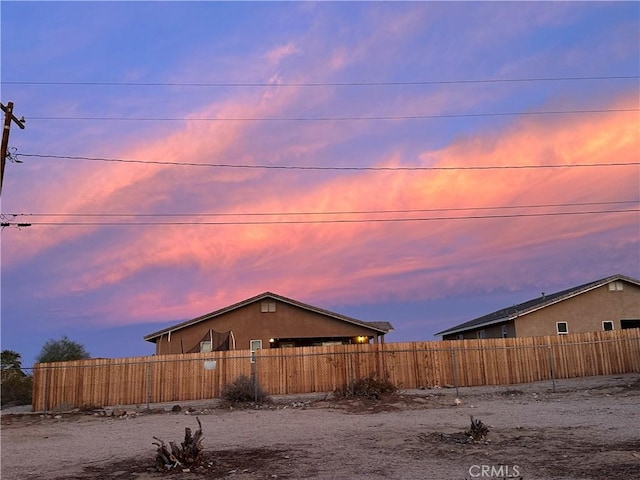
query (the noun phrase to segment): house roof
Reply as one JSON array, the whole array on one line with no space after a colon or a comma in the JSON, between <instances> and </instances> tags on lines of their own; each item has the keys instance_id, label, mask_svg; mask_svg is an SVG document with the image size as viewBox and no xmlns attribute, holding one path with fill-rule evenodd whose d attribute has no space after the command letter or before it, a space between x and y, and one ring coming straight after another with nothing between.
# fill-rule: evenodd
<instances>
[{"instance_id":1,"label":"house roof","mask_svg":"<svg viewBox=\"0 0 640 480\"><path fill-rule=\"evenodd\" d=\"M563 301L602 286L614 281L621 280L640 286L640 280L619 274L611 276L552 294L544 294L541 296L513 306L504 308L455 326L437 333L434 335L448 335L463 332L469 330L487 326L512 320L559 302Z\"/></svg>"},{"instance_id":2,"label":"house roof","mask_svg":"<svg viewBox=\"0 0 640 480\"><path fill-rule=\"evenodd\" d=\"M145 341L156 342L157 338L164 334L185 328L216 317L245 306L266 299L273 299L310 311L373 330L383 334L393 331L393 326L388 322L366 322L294 300L271 292L265 292L255 296L223 308L166 328L150 334L143 337Z\"/></svg>"}]
</instances>

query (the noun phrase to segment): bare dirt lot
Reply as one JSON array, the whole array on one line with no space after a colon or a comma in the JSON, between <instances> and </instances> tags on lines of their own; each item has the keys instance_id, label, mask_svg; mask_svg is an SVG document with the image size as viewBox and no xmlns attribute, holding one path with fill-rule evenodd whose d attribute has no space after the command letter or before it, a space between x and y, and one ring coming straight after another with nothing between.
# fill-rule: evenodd
<instances>
[{"instance_id":1,"label":"bare dirt lot","mask_svg":"<svg viewBox=\"0 0 640 480\"><path fill-rule=\"evenodd\" d=\"M279 479L430 479L439 480L484 478L557 479L627 479L640 478L640 374L560 380L554 394L551 382L497 387L460 388L458 405L455 388L404 391L381 399L333 399L329 394L275 398L273 404L264 407L226 408L217 401L182 404L180 412L172 412L171 405L154 405L150 411L132 406L107 411L108 416L98 416L92 413L24 414L2 412L2 480L42 479L53 480L154 480L165 478L170 480L226 478L234 480ZM152 437L181 442L185 427L197 428L196 416L201 420L204 434L205 461L201 468L187 473L180 469L158 472L153 461L156 452ZM469 428L471 414L490 427L486 440L470 443L462 433Z\"/></svg>"}]
</instances>

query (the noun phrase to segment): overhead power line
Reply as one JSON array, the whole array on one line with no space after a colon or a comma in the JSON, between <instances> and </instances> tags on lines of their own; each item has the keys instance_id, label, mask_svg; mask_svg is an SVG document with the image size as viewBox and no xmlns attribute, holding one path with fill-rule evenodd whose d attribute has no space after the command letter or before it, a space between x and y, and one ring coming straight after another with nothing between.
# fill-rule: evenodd
<instances>
[{"instance_id":1,"label":"overhead power line","mask_svg":"<svg viewBox=\"0 0 640 480\"><path fill-rule=\"evenodd\" d=\"M388 86L418 86L464 84L516 83L535 82L595 81L614 80L626 80L640 78L640 75L610 75L608 76L579 76L557 77L532 77L516 78L433 80L400 81L354 82L220 82L127 82L93 81L1 81L3 85L46 86L97 86L152 87L235 87L340 87L365 87Z\"/></svg>"},{"instance_id":2,"label":"overhead power line","mask_svg":"<svg viewBox=\"0 0 640 480\"><path fill-rule=\"evenodd\" d=\"M261 225L284 225L307 224L335 224L409 222L443 221L462 220L495 219L566 216L611 214L620 213L638 213L640 209L624 209L620 210L600 210L565 212L528 213L491 215L478 215L433 217L364 218L307 220L266 220L244 221L165 221L143 222L92 222L82 221L48 222L34 221L20 224L9 222L3 222L2 227L15 226L225 226L238 225L242 226Z\"/></svg>"},{"instance_id":3,"label":"overhead power line","mask_svg":"<svg viewBox=\"0 0 640 480\"><path fill-rule=\"evenodd\" d=\"M320 166L292 165L244 164L180 162L156 160L145 160L80 156L46 154L26 153L19 153L18 157L44 158L80 161L114 162L121 163L179 166L205 167L251 169L292 170L341 171L445 171L470 170L532 169L561 168L611 167L640 165L640 161L629 162L567 164L552 164L538 165L534 164L522 165L444 166Z\"/></svg>"},{"instance_id":4,"label":"overhead power line","mask_svg":"<svg viewBox=\"0 0 640 480\"><path fill-rule=\"evenodd\" d=\"M87 212L59 213L47 212L15 213L5 213L1 215L2 219L24 217L80 217L97 218L120 217L135 217L139 218L152 217L241 217L264 216L315 216L381 214L453 212L511 210L520 209L559 208L612 205L639 204L640 200L618 200L620 201L586 202L523 205L511 205L476 207L423 208L417 209L351 210L332 211L264 212L198 212L154 213L116 213L112 212L106 213Z\"/></svg>"},{"instance_id":5,"label":"overhead power line","mask_svg":"<svg viewBox=\"0 0 640 480\"><path fill-rule=\"evenodd\" d=\"M89 116L29 116L29 120L44 121L129 121L143 122L160 121L164 122L177 121L216 122L288 122L369 121L414 120L445 119L491 117L518 116L535 116L558 115L617 113L640 111L640 108L602 109L570 110L531 111L509 112L493 112L446 114L402 115L360 116L294 117L111 117Z\"/></svg>"}]
</instances>

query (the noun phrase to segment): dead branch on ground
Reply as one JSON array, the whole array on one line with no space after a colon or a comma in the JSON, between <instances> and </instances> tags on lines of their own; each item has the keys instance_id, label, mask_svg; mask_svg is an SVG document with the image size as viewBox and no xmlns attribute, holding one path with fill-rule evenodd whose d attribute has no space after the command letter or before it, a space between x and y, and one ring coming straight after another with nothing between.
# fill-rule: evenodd
<instances>
[{"instance_id":1,"label":"dead branch on ground","mask_svg":"<svg viewBox=\"0 0 640 480\"><path fill-rule=\"evenodd\" d=\"M168 446L164 441L154 436L152 438L158 441L152 443L157 446L156 463L159 469L166 470L172 469L178 467L185 469L189 469L199 465L203 458L202 437L202 426L198 417L196 417L199 427L193 436L190 427L185 427L185 437L183 442L179 446L174 442L170 441Z\"/></svg>"},{"instance_id":2,"label":"dead branch on ground","mask_svg":"<svg viewBox=\"0 0 640 480\"><path fill-rule=\"evenodd\" d=\"M471 415L471 424L470 429L465 432L465 435L472 438L475 441L483 440L485 438L489 431L488 427L484 423L478 419L474 419Z\"/></svg>"}]
</instances>

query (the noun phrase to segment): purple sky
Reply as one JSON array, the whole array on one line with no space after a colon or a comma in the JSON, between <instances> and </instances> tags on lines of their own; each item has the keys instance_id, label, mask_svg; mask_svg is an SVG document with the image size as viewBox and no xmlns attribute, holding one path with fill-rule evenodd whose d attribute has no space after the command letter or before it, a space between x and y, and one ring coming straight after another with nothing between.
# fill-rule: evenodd
<instances>
[{"instance_id":1,"label":"purple sky","mask_svg":"<svg viewBox=\"0 0 640 480\"><path fill-rule=\"evenodd\" d=\"M96 358L152 354L154 345L141 340L145 334L268 291L366 321L391 321L396 328L386 341L432 340L435 332L515 303L618 273L640 278L640 114L640 5L636 2L357 3L81 2L2 2L2 103L14 102L16 117L26 117L26 130L12 126L10 144L21 163L7 162L2 193L3 223L31 222L29 227L2 229L2 348L19 351L28 367L46 340L64 335L83 343Z\"/></svg>"}]
</instances>

